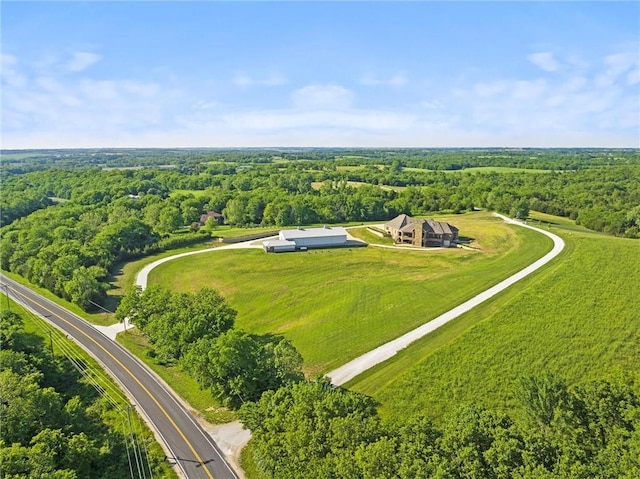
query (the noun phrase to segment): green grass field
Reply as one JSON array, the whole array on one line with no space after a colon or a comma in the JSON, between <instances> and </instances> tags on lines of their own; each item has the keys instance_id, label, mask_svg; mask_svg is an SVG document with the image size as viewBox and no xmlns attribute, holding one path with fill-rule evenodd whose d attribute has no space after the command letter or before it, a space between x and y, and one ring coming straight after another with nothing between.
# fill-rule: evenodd
<instances>
[{"instance_id":1,"label":"green grass field","mask_svg":"<svg viewBox=\"0 0 640 479\"><path fill-rule=\"evenodd\" d=\"M356 181L347 181L347 185L353 187L359 187L367 185L368 186L376 186L384 190L393 191L403 191L408 187L401 186L379 185L372 185L368 183ZM311 183L311 187L315 190L319 190L324 184L324 182L317 181Z\"/></svg>"},{"instance_id":2,"label":"green grass field","mask_svg":"<svg viewBox=\"0 0 640 479\"><path fill-rule=\"evenodd\" d=\"M486 213L478 213L445 219L460 228L461 234L475 239L474 243L482 252L457 249L407 251L383 249L373 247L309 251L305 253L267 254L260 250L234 250L210 253L184 258L161 265L150 274L150 284L162 284L176 291L194 291L206 285L218 289L238 312L237 326L256 333L270 332L283 334L290 339L303 355L307 373L326 372L414 328L462 302L529 264L550 249L551 241L538 233L508 225Z\"/></svg>"},{"instance_id":3,"label":"green grass field","mask_svg":"<svg viewBox=\"0 0 640 479\"><path fill-rule=\"evenodd\" d=\"M535 173L552 173L554 170L536 169L525 168L507 167L471 167L460 170L446 170L449 172L462 171L468 173L526 173L530 174Z\"/></svg>"},{"instance_id":4,"label":"green grass field","mask_svg":"<svg viewBox=\"0 0 640 479\"><path fill-rule=\"evenodd\" d=\"M418 411L425 411L435 419L461 404L473 402L514 412L512 385L520 376L535 374L547 368L571 382L582 382L626 370L640 370L640 241L594 234L572 224L569 220L534 213L536 218L554 223L552 230L564 237L567 247L558 258L538 272L458 319L412 345L394 358L354 379L346 387L374 396L382 405L383 415L404 418Z\"/></svg>"},{"instance_id":5,"label":"green grass field","mask_svg":"<svg viewBox=\"0 0 640 479\"><path fill-rule=\"evenodd\" d=\"M542 173L551 173L553 170L507 167L496 167L493 166L489 167L471 167L458 170L434 170L419 168L407 167L403 167L403 171L428 172L441 171L447 173L465 172L466 173Z\"/></svg>"},{"instance_id":6,"label":"green grass field","mask_svg":"<svg viewBox=\"0 0 640 479\"><path fill-rule=\"evenodd\" d=\"M196 198L206 195L209 192L206 190L199 190L179 189L175 189L170 192L169 196L172 197L186 195L192 195Z\"/></svg>"}]
</instances>

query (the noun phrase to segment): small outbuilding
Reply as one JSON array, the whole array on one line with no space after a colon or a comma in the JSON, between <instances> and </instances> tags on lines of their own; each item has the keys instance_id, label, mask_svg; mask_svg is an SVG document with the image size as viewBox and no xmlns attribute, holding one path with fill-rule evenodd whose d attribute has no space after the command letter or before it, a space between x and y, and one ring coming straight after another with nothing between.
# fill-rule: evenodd
<instances>
[{"instance_id":1,"label":"small outbuilding","mask_svg":"<svg viewBox=\"0 0 640 479\"><path fill-rule=\"evenodd\" d=\"M273 253L282 252L290 252L296 250L296 243L292 241L282 240L269 240L263 242L263 247L266 252L275 252Z\"/></svg>"}]
</instances>

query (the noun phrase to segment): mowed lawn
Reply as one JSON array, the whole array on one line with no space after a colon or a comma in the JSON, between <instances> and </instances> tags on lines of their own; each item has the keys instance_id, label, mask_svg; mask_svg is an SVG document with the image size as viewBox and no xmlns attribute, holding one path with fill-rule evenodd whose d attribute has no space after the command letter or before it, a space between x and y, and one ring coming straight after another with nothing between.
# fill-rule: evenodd
<instances>
[{"instance_id":1,"label":"mowed lawn","mask_svg":"<svg viewBox=\"0 0 640 479\"><path fill-rule=\"evenodd\" d=\"M640 371L640 241L579 232L574 225L570 230L555 227L551 230L561 235L567 243L565 251L555 260L538 273L409 347L393 359L363 374L348 384L349 388L374 396L382 405L383 415L405 418L419 410L436 419L459 405L472 402L513 412L517 409L513 396L513 384L519 377L549 370L575 384L624 371Z\"/></svg>"},{"instance_id":2,"label":"mowed lawn","mask_svg":"<svg viewBox=\"0 0 640 479\"><path fill-rule=\"evenodd\" d=\"M462 235L476 239L473 243L480 251L453 249L407 251L372 247L313 250L302 253L267 254L260 250L233 250L212 252L179 259L160 266L152 271L149 278L150 284L162 284L176 291L194 291L206 285L218 289L238 312L237 326L251 332L262 333L269 332L282 334L291 340L305 358L305 370L310 374L327 372L439 315L529 264L551 249L551 241L539 233L506 224L486 212L443 218L459 227Z\"/></svg>"}]
</instances>

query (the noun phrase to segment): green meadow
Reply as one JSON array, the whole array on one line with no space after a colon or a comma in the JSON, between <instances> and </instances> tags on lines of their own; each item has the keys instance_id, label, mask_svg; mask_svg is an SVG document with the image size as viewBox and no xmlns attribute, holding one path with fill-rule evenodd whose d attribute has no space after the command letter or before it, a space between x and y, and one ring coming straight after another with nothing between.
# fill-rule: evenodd
<instances>
[{"instance_id":1,"label":"green meadow","mask_svg":"<svg viewBox=\"0 0 640 479\"><path fill-rule=\"evenodd\" d=\"M440 171L446 173L458 173L462 172L469 173L550 173L554 170L511 167L486 166L482 166L478 167L471 167L454 170L433 170L421 168L407 167L403 167L403 171L428 172Z\"/></svg>"},{"instance_id":2,"label":"green meadow","mask_svg":"<svg viewBox=\"0 0 640 479\"><path fill-rule=\"evenodd\" d=\"M380 185L372 185L368 183L357 181L347 181L347 185L352 187L371 186L376 186L384 190L395 191L404 191L407 187L402 186ZM316 181L311 183L311 187L315 190L319 190L325 183L325 182Z\"/></svg>"},{"instance_id":3,"label":"green meadow","mask_svg":"<svg viewBox=\"0 0 640 479\"><path fill-rule=\"evenodd\" d=\"M522 376L549 370L574 383L605 377L620 371L640 371L640 241L593 234L565 219L535 213L536 219L553 226L551 230L565 238L566 248L557 259L525 280L412 345L390 360L354 379L346 387L371 395L381 402L383 415L403 418L422 410L437 420L453 407L472 402L515 412L512 383Z\"/></svg>"},{"instance_id":4,"label":"green meadow","mask_svg":"<svg viewBox=\"0 0 640 479\"><path fill-rule=\"evenodd\" d=\"M551 246L551 241L539 233L506 224L486 212L443 218L459 227L462 235L472 238L476 251L459 249L401 250L370 247L315 250L302 253L267 254L260 250L234 250L214 252L183 258L163 264L152 271L149 278L149 284L161 284L175 291L194 291L206 286L218 289L238 312L237 326L252 332L282 334L291 340L305 358L306 373L313 374L328 371L408 331L448 310L526 266L547 252Z\"/></svg>"}]
</instances>

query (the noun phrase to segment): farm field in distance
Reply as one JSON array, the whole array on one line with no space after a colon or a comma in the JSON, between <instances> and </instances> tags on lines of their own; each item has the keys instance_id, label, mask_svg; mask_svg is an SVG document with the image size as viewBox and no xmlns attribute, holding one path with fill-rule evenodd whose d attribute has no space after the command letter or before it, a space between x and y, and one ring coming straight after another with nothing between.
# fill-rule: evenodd
<instances>
[{"instance_id":1,"label":"farm field in distance","mask_svg":"<svg viewBox=\"0 0 640 479\"><path fill-rule=\"evenodd\" d=\"M549 215L533 214L537 218L554 223L553 231L566 239L566 249L557 259L534 275L407 348L394 358L359 376L347 385L350 389L371 395L380 401L382 414L403 419L418 411L424 411L433 418L438 418L462 404L474 403L510 411L515 410L512 385L519 377L549 370L576 384L625 371L640 370L640 326L638 312L640 304L640 271L637 266L640 255L640 243L633 240L598 235L573 225L571 221Z\"/></svg>"},{"instance_id":2,"label":"farm field in distance","mask_svg":"<svg viewBox=\"0 0 640 479\"><path fill-rule=\"evenodd\" d=\"M475 238L473 245L480 248L482 252L457 249L422 251L391 250L372 247L326 250L312 250L305 253L267 254L260 250L235 250L207 253L165 263L152 271L149 277L149 284L161 284L175 291L194 291L206 285L218 289L238 312L237 327L253 332L282 334L291 340L305 358L305 370L310 374L328 371L426 322L526 266L547 252L551 246L551 240L538 233L507 224L485 212L440 218L459 227L462 235Z\"/></svg>"}]
</instances>

